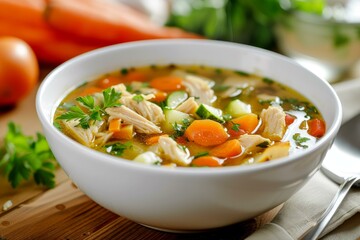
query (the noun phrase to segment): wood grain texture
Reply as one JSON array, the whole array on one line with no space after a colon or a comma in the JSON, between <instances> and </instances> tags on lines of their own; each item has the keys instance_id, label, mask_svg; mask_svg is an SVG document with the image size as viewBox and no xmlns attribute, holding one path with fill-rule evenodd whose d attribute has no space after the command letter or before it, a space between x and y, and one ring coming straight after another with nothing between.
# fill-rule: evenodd
<instances>
[{"instance_id":1,"label":"wood grain texture","mask_svg":"<svg viewBox=\"0 0 360 240\"><path fill-rule=\"evenodd\" d=\"M211 231L191 234L179 234L163 232L145 227L113 213L103 208L91 200L84 194L69 180L59 184L56 188L43 192L34 198L23 203L9 211L3 212L0 216L0 239L18 240L29 239L119 239L243 239L265 223L270 221L280 209L279 207L257 218L231 226Z\"/></svg>"}]
</instances>

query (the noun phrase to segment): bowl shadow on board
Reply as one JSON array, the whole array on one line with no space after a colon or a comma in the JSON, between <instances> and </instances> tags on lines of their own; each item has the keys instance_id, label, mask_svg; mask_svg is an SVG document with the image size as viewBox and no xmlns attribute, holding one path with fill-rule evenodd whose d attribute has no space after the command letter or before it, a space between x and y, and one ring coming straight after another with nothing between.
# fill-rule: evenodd
<instances>
[{"instance_id":1,"label":"bowl shadow on board","mask_svg":"<svg viewBox=\"0 0 360 240\"><path fill-rule=\"evenodd\" d=\"M154 227L139 223L136 223L144 227L148 228L149 231L160 231L166 239L171 240L173 239L180 240L240 240L245 239L255 232L257 230L266 224L270 222L275 218L282 208L284 204L280 204L280 205L256 217L237 223L222 227L210 229L198 230L191 230L187 231L163 229Z\"/></svg>"}]
</instances>

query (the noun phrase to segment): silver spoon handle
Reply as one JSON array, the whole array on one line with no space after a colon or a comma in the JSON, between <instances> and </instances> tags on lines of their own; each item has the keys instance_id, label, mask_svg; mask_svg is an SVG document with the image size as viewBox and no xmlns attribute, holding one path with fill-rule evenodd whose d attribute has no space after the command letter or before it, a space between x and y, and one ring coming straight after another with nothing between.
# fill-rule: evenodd
<instances>
[{"instance_id":1,"label":"silver spoon handle","mask_svg":"<svg viewBox=\"0 0 360 240\"><path fill-rule=\"evenodd\" d=\"M340 187L327 209L326 209L312 229L304 235L301 239L306 240L314 240L318 239L318 238L332 218L335 213L347 194L350 189L356 182L360 180L360 178L358 177L353 176L348 178L342 183Z\"/></svg>"}]
</instances>

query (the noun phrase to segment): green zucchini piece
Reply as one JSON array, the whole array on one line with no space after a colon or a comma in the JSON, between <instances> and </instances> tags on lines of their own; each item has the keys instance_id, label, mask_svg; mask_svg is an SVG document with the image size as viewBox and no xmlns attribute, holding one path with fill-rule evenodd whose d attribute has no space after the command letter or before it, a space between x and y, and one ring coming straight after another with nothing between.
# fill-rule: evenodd
<instances>
[{"instance_id":1,"label":"green zucchini piece","mask_svg":"<svg viewBox=\"0 0 360 240\"><path fill-rule=\"evenodd\" d=\"M204 104L200 104L200 105L196 111L196 113L200 118L204 119L208 119L216 121L220 123L224 123L225 122L222 116L222 112L220 109Z\"/></svg>"},{"instance_id":2,"label":"green zucchini piece","mask_svg":"<svg viewBox=\"0 0 360 240\"><path fill-rule=\"evenodd\" d=\"M245 103L238 99L231 101L225 109L225 111L233 117L238 117L246 114L251 113L251 105Z\"/></svg>"},{"instance_id":3,"label":"green zucchini piece","mask_svg":"<svg viewBox=\"0 0 360 240\"><path fill-rule=\"evenodd\" d=\"M184 91L176 91L171 93L170 93L166 100L166 106L172 109L176 108L179 105L183 102L188 98L188 94Z\"/></svg>"},{"instance_id":4,"label":"green zucchini piece","mask_svg":"<svg viewBox=\"0 0 360 240\"><path fill-rule=\"evenodd\" d=\"M171 132L174 130L173 127L175 123L181 125L184 123L184 119L186 119L185 121L191 122L194 120L189 114L179 111L172 109L165 109L164 112L165 117L165 121L163 126L166 131L170 131Z\"/></svg>"}]
</instances>

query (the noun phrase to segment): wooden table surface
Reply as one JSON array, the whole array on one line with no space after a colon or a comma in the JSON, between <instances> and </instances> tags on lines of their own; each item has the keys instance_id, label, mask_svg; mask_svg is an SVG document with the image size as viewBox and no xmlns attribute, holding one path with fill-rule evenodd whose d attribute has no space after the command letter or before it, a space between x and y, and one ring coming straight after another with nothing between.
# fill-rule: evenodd
<instances>
[{"instance_id":1,"label":"wooden table surface","mask_svg":"<svg viewBox=\"0 0 360 240\"><path fill-rule=\"evenodd\" d=\"M95 203L76 187L60 168L56 171L56 187L52 189L45 189L30 182L22 185L16 189L12 189L5 176L0 176L0 240L49 239L138 239L187 239L243 239L264 224L272 220L282 206L280 206L256 218L231 226L220 229L205 232L186 234L167 233L147 228L109 211ZM43 132L36 114L35 105L36 88L30 95L14 108L0 111L0 138L2 139L7 129L7 122L12 121L21 126L24 133L32 136L37 132ZM3 206L7 201L12 201L12 206L4 212Z\"/></svg>"}]
</instances>

